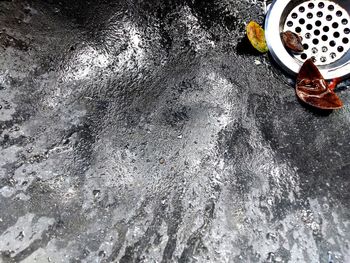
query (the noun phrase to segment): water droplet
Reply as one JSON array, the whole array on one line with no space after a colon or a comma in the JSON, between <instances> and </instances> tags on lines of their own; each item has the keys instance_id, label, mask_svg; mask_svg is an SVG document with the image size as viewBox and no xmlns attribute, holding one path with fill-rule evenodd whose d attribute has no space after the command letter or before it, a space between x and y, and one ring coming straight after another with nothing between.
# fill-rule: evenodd
<instances>
[{"instance_id":1,"label":"water droplet","mask_svg":"<svg viewBox=\"0 0 350 263\"><path fill-rule=\"evenodd\" d=\"M31 147L27 149L28 154L29 153L33 152L33 147Z\"/></svg>"},{"instance_id":2,"label":"water droplet","mask_svg":"<svg viewBox=\"0 0 350 263\"><path fill-rule=\"evenodd\" d=\"M280 257L276 257L275 260L276 263L278 262L282 262L282 258Z\"/></svg>"},{"instance_id":3,"label":"water droplet","mask_svg":"<svg viewBox=\"0 0 350 263\"><path fill-rule=\"evenodd\" d=\"M106 256L106 252L102 250L100 252L99 250L98 256L101 257L105 257Z\"/></svg>"},{"instance_id":4,"label":"water droplet","mask_svg":"<svg viewBox=\"0 0 350 263\"><path fill-rule=\"evenodd\" d=\"M96 199L99 195L100 193L100 190L93 190L93 195Z\"/></svg>"}]
</instances>

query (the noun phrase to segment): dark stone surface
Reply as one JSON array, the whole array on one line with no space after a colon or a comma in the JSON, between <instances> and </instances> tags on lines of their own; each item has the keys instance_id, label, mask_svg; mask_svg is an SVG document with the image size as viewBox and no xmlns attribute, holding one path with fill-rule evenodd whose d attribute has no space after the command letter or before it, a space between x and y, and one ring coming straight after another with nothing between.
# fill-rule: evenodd
<instances>
[{"instance_id":1,"label":"dark stone surface","mask_svg":"<svg viewBox=\"0 0 350 263\"><path fill-rule=\"evenodd\" d=\"M245 24L252 19L262 23L263 17L262 2L250 0L114 1L28 1L0 1L0 256L0 262L328 262L350 262L350 194L349 190L350 156L350 92L345 88L338 92L345 106L342 110L325 114L303 107L296 98L292 80L282 74L267 55L258 55L251 50L244 39Z\"/></svg>"}]
</instances>

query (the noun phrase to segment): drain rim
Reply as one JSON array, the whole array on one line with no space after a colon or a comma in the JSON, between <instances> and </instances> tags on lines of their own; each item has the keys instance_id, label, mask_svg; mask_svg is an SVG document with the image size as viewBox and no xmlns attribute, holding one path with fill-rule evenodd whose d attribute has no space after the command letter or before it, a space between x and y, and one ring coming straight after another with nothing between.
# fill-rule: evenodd
<instances>
[{"instance_id":1,"label":"drain rim","mask_svg":"<svg viewBox=\"0 0 350 263\"><path fill-rule=\"evenodd\" d=\"M283 13L290 1L275 0L271 5L266 15L265 24L265 36L268 48L273 58L281 68L282 68L288 73L292 75L297 75L303 63L292 56L290 54L285 48L280 37L280 20ZM344 78L350 77L350 59L339 66L326 68L321 66L319 69L324 78L328 80L336 78ZM350 49L344 53L344 57L350 55ZM275 19L269 19L273 17L278 17L278 24ZM304 2L308 2L306 1L301 1L298 3ZM339 60L341 61L341 57Z\"/></svg>"}]
</instances>

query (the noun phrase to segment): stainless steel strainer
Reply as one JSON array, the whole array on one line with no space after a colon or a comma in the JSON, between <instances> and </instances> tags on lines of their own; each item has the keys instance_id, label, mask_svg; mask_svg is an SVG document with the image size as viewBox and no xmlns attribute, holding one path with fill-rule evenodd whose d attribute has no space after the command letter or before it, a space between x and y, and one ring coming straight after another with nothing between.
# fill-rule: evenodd
<instances>
[{"instance_id":1,"label":"stainless steel strainer","mask_svg":"<svg viewBox=\"0 0 350 263\"><path fill-rule=\"evenodd\" d=\"M301 66L305 60L311 57L315 58L315 62L325 79L343 78L350 77L350 0L306 0L275 0L271 5L267 13L265 23L265 35L268 47L271 54L274 59L283 69L292 74L297 74ZM289 30L298 34L303 38L304 53L294 54L286 50L282 43L280 33Z\"/></svg>"}]
</instances>

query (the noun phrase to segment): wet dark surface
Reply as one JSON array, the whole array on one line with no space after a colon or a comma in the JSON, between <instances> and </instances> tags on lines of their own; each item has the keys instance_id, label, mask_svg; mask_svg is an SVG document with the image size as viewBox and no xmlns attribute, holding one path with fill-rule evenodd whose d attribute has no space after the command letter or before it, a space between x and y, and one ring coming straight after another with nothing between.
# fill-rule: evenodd
<instances>
[{"instance_id":1,"label":"wet dark surface","mask_svg":"<svg viewBox=\"0 0 350 263\"><path fill-rule=\"evenodd\" d=\"M337 93L344 102L344 109L323 115L301 105L296 98L291 80L272 64L268 56L255 54L243 43L245 24L252 19L263 22L262 2L225 0L217 1L24 1L0 1L0 213L0 262L343 262L350 262L350 177L350 91L345 87Z\"/></svg>"}]
</instances>

